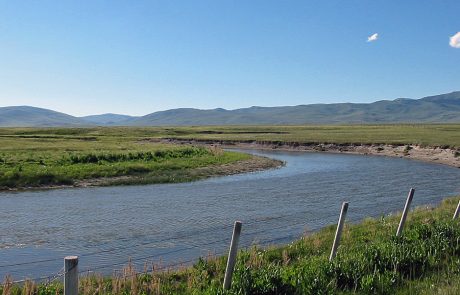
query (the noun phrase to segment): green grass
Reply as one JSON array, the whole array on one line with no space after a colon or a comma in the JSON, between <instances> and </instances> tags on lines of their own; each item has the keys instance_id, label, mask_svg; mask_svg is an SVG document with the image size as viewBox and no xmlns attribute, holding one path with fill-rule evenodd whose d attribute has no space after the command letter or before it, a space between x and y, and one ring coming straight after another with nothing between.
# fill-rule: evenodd
<instances>
[{"instance_id":1,"label":"green grass","mask_svg":"<svg viewBox=\"0 0 460 295\"><path fill-rule=\"evenodd\" d=\"M16 188L58 185L72 185L79 181L84 181L98 179L105 179L105 181L97 184L121 184L175 182L193 180L209 176L204 173L195 173L196 168L213 167L248 159L248 155L232 152L225 152L216 148L209 148L196 146L153 143L143 140L144 137L130 136L129 131L119 132L109 132L102 134L95 133L88 135L92 131L87 129L34 129L22 130L0 129L0 188Z\"/></svg>"},{"instance_id":2,"label":"green grass","mask_svg":"<svg viewBox=\"0 0 460 295\"><path fill-rule=\"evenodd\" d=\"M121 275L110 277L104 277L95 275L82 277L80 281L80 294L87 294L267 294L449 294L457 294L460 289L460 221L451 219L457 203L460 197L447 199L436 209L417 209L410 213L402 237L398 238L394 237L400 215L389 216L373 219L369 218L358 224L346 225L337 257L331 262L327 261L336 226L330 226L312 235L303 237L285 246L264 248L254 246L251 250L240 251L235 269L231 291L222 291L222 284L226 261L226 257L211 257L199 259L192 267L186 267L179 270L136 272L132 265L127 265ZM11 286L7 281L0 289L0 294L32 294L26 292L31 290L39 294L62 294L62 283L55 283L48 285L29 282L24 286Z\"/></svg>"},{"instance_id":3,"label":"green grass","mask_svg":"<svg viewBox=\"0 0 460 295\"><path fill-rule=\"evenodd\" d=\"M405 124L401 125L339 125L317 126L313 125L299 126L225 126L189 127L121 127L77 128L0 128L0 188L10 188L71 184L90 179L113 179L100 184L123 184L189 181L209 176L203 170L195 171L196 168L213 167L246 159L250 156L229 152L216 152L216 149L209 149L164 143L164 139L188 139L232 142L236 141L268 143L305 144L331 143L344 144L372 144L417 145L432 147L455 148L460 154L460 124L422 124L414 125Z\"/></svg>"},{"instance_id":4,"label":"green grass","mask_svg":"<svg viewBox=\"0 0 460 295\"><path fill-rule=\"evenodd\" d=\"M0 138L37 138L60 139L65 138L92 141L115 137L121 140L133 139L170 138L217 140L261 141L271 141L309 143L332 143L377 144L418 145L436 147L460 147L460 124L399 124L391 125L315 125L293 126L211 126L189 127L128 127L72 128L0 128Z\"/></svg>"},{"instance_id":5,"label":"green grass","mask_svg":"<svg viewBox=\"0 0 460 295\"><path fill-rule=\"evenodd\" d=\"M294 126L211 126L189 127L120 127L74 128L0 128L0 139L23 139L60 140L64 139L75 140L82 142L101 141L105 138L116 138L122 141L157 138L169 138L215 140L262 141L271 141L307 143L335 143L344 144L348 143L359 144L390 144L403 145L407 144L437 147L460 147L460 124L398 124L394 125L316 125Z\"/></svg>"},{"instance_id":6,"label":"green grass","mask_svg":"<svg viewBox=\"0 0 460 295\"><path fill-rule=\"evenodd\" d=\"M394 238L399 216L392 216L365 220L358 225L346 225L338 255L332 263L327 260L336 226L330 226L310 236L304 237L286 246L267 248L256 248L240 252L231 291L225 292L221 289L226 257L214 257L202 259L192 267L166 272L159 271L138 273L128 265L122 277L106 277L94 276L81 279L81 294L322 294L458 294L460 289L460 222L451 218L459 198L445 200L437 209L419 209L410 213L403 238ZM20 128L0 129L0 186L10 187L72 183L77 180L119 176L136 176L139 183L182 181L205 177L208 172L196 172L198 168L207 168L246 159L246 155L206 148L160 143L157 139L168 138L214 140L261 141L294 143L331 143L419 145L435 147L460 148L460 124L455 124L437 125L282 126L232 127L128 128L50 128L36 129ZM62 284L39 285L29 282L22 287L5 284L0 288L0 294L62 294ZM129 180L119 178L117 183L130 184Z\"/></svg>"},{"instance_id":7,"label":"green grass","mask_svg":"<svg viewBox=\"0 0 460 295\"><path fill-rule=\"evenodd\" d=\"M449 147L456 148L460 147L460 124L426 124L404 125L331 125L323 126L319 125L295 126L255 126L195 127L191 128L182 127L174 128L177 134L160 135L164 137L187 139L214 140L247 141L264 141L288 143L326 143L349 144L385 144L404 145L408 144L435 147Z\"/></svg>"}]
</instances>

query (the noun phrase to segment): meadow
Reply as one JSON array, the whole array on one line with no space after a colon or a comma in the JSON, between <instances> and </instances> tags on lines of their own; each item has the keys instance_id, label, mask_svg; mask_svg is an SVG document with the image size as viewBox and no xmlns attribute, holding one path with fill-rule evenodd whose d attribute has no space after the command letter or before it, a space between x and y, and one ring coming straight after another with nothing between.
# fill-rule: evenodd
<instances>
[{"instance_id":1,"label":"meadow","mask_svg":"<svg viewBox=\"0 0 460 295\"><path fill-rule=\"evenodd\" d=\"M211 256L200 258L194 265L165 270L161 268L138 270L128 263L121 273L108 278L92 274L80 277L80 294L265 294L458 294L460 290L460 228L459 220L452 220L452 216L460 197L445 199L437 208L419 208L410 213L402 237L394 237L400 216L397 214L373 219L369 218L358 224L346 224L336 258L330 262L328 258L334 235L335 226L329 226L314 234L306 235L287 245L279 247L259 247L255 245L239 252L231 289L224 292L222 285L226 262L226 256L215 257ZM14 285L10 278L6 278L0 289L0 295L21 294L63 294L62 283L57 281L48 284L44 283L39 284L29 281L22 285Z\"/></svg>"},{"instance_id":2,"label":"meadow","mask_svg":"<svg viewBox=\"0 0 460 295\"><path fill-rule=\"evenodd\" d=\"M232 143L237 142L304 144L332 143L341 144L368 144L417 145L425 147L460 149L460 124L404 124L402 125L357 125L255 126L213 126L191 127L106 127L84 128L0 128L0 189L6 189L68 185L101 185L155 183L190 181L216 175L223 175L253 169L249 167L218 168L229 164L254 165L256 169L276 166L280 163L255 163L247 161L255 157L239 153L224 151L216 147L175 144L175 140L190 140Z\"/></svg>"},{"instance_id":3,"label":"meadow","mask_svg":"<svg viewBox=\"0 0 460 295\"><path fill-rule=\"evenodd\" d=\"M407 124L385 125L381 124L379 125L315 125L293 126L224 126L202 127L179 127L172 129L158 129L160 136L165 137L181 139L213 140L234 141L249 141L291 143L313 144L324 143L349 144L384 144L405 145L409 144L429 147L460 148L460 124Z\"/></svg>"},{"instance_id":4,"label":"meadow","mask_svg":"<svg viewBox=\"0 0 460 295\"><path fill-rule=\"evenodd\" d=\"M225 152L219 149L199 146L182 146L167 144L143 142L137 137L121 134L87 135L84 130L58 130L39 130L17 131L12 135L9 130L0 130L0 188L6 189L34 187L44 187L64 185L73 185L80 183L103 185L116 184L155 183L188 181L210 176L214 173L205 171L202 168L217 167L247 159L248 155L232 152Z\"/></svg>"}]
</instances>

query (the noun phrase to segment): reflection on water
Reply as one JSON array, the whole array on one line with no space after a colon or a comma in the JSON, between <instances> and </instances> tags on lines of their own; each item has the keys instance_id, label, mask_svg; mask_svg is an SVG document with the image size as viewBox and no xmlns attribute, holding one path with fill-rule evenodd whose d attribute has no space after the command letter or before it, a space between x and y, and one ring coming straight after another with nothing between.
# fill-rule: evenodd
<instances>
[{"instance_id":1,"label":"reflection on water","mask_svg":"<svg viewBox=\"0 0 460 295\"><path fill-rule=\"evenodd\" d=\"M210 179L193 183L95 188L66 189L13 193L0 193L0 278L9 272L17 280L25 276L36 277L58 272L63 264L62 257L69 255L80 255L80 271L89 268L106 274L118 269L131 258L141 266L146 260L161 261L165 264L184 262L212 253L222 254L227 249L234 220L243 220L241 245L285 243L294 239L306 231L314 231L337 220L342 201L349 201L348 221L357 221L367 216L378 216L402 209L410 186L416 188L413 205L437 204L442 198L460 193L460 169L446 166L402 159L382 157L298 152L248 151L286 161L286 166L280 169ZM32 264L22 263L39 260L44 262Z\"/></svg>"}]
</instances>

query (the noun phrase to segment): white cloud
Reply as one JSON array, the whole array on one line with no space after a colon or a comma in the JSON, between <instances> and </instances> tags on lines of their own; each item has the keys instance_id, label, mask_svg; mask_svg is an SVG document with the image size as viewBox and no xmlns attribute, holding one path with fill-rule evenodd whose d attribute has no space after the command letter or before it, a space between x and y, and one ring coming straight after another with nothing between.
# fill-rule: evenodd
<instances>
[{"instance_id":1,"label":"white cloud","mask_svg":"<svg viewBox=\"0 0 460 295\"><path fill-rule=\"evenodd\" d=\"M372 42L377 40L378 38L378 33L375 33L367 38L367 42Z\"/></svg>"},{"instance_id":2,"label":"white cloud","mask_svg":"<svg viewBox=\"0 0 460 295\"><path fill-rule=\"evenodd\" d=\"M450 40L449 45L454 48L460 48L460 32L457 32L456 34L451 37L450 36Z\"/></svg>"}]
</instances>

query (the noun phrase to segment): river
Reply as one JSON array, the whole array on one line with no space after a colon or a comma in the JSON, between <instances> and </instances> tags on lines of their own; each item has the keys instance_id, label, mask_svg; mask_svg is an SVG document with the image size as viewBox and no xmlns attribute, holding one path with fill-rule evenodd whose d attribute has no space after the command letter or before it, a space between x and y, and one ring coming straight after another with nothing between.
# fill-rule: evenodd
<instances>
[{"instance_id":1,"label":"river","mask_svg":"<svg viewBox=\"0 0 460 295\"><path fill-rule=\"evenodd\" d=\"M442 165L388 157L321 153L249 150L245 151L286 161L286 165L279 169L209 179L192 183L64 189L0 193L0 277L10 273L14 279L46 277L57 273L62 269L64 255L80 255L79 270L83 272L92 271L109 274L123 266L130 258L140 270L145 261L149 261L160 267L173 266L189 263L198 257L226 252L231 238L232 225L235 220L241 220L243 224L240 246L279 244L287 243L306 233L314 231L337 221L342 201L350 201L347 222L356 222L368 216L376 217L402 210L410 187L416 188L413 205L435 205L446 197L460 194L460 169Z\"/></svg>"}]
</instances>

